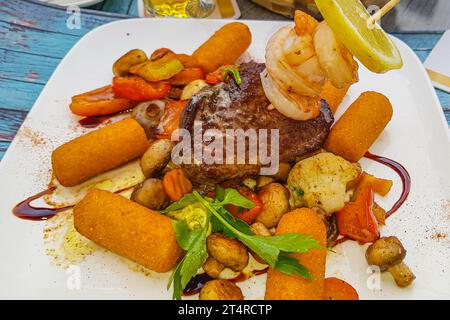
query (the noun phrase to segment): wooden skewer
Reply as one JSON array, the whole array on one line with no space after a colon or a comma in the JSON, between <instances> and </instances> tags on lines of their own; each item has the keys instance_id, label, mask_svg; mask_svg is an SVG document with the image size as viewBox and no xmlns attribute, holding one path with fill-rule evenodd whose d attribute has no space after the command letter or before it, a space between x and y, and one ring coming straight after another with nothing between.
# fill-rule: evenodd
<instances>
[{"instance_id":1,"label":"wooden skewer","mask_svg":"<svg viewBox=\"0 0 450 320\"><path fill-rule=\"evenodd\" d=\"M379 20L388 12L398 4L401 0L390 0L389 2L384 5L384 6L368 19L368 25L373 25Z\"/></svg>"}]
</instances>

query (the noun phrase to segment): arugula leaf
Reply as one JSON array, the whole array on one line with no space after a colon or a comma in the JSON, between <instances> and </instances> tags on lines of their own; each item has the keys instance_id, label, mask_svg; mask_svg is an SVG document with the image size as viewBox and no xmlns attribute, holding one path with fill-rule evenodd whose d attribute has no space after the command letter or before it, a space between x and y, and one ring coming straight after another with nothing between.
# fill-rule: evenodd
<instances>
[{"instance_id":1,"label":"arugula leaf","mask_svg":"<svg viewBox=\"0 0 450 320\"><path fill-rule=\"evenodd\" d=\"M184 195L180 200L179 200L171 204L165 209L161 211L164 214L168 213L168 212L180 210L191 204L198 202L197 198L191 193Z\"/></svg>"},{"instance_id":2,"label":"arugula leaf","mask_svg":"<svg viewBox=\"0 0 450 320\"><path fill-rule=\"evenodd\" d=\"M233 66L223 66L225 67L221 67L220 70L221 71L227 74L231 74L233 77L237 85L240 85L242 82L238 68Z\"/></svg>"},{"instance_id":3,"label":"arugula leaf","mask_svg":"<svg viewBox=\"0 0 450 320\"><path fill-rule=\"evenodd\" d=\"M296 258L292 257L289 256L284 253L282 253L278 258L278 260L275 265L275 269L286 274L291 275L293 274L307 279L313 279L312 275L307 268L300 264Z\"/></svg>"},{"instance_id":4,"label":"arugula leaf","mask_svg":"<svg viewBox=\"0 0 450 320\"><path fill-rule=\"evenodd\" d=\"M219 202L214 202L218 206L233 205L246 209L250 209L254 207L254 203L243 196L235 189L230 188L226 188L221 194L223 201L218 198Z\"/></svg>"}]
</instances>

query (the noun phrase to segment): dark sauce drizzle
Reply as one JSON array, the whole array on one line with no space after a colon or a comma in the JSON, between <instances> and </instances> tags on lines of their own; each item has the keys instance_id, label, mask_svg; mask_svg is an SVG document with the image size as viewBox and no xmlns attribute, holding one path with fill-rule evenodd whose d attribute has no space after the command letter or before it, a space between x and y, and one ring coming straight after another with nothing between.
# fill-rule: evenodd
<instances>
[{"instance_id":1,"label":"dark sauce drizzle","mask_svg":"<svg viewBox=\"0 0 450 320\"><path fill-rule=\"evenodd\" d=\"M14 215L22 219L37 221L41 220L45 220L50 218L59 212L67 210L73 207L72 206L61 208L40 208L31 206L31 202L45 195L53 192L55 188L50 188L50 189L43 191L24 200L18 204L13 209ZM397 211L405 201L410 193L411 183L411 179L409 174L404 166L394 160L366 152L365 157L385 165L391 168L400 176L402 183L402 192L400 197L386 214L386 218L387 218ZM205 273L201 273L192 278L183 291L183 296L190 296L199 293L205 283L213 279ZM246 280L253 276L263 274L267 272L268 268L261 270L254 270L251 275L241 273L229 281L236 282L241 282ZM105 121L104 117L90 117L79 120L81 121L86 120L87 123L91 123L88 121ZM335 246L348 240L348 238L344 237L335 241ZM94 120L88 118L100 118ZM103 122L98 122L97 125L101 123ZM125 190L120 190L120 192Z\"/></svg>"},{"instance_id":2,"label":"dark sauce drizzle","mask_svg":"<svg viewBox=\"0 0 450 320\"><path fill-rule=\"evenodd\" d=\"M373 154L368 152L363 156L369 159L373 160L387 166L395 171L399 176L402 182L402 192L398 200L394 204L391 209L386 212L386 218L388 218L398 210L406 200L410 192L411 186L411 178L408 172L404 166L397 162L391 159ZM343 237L337 240L336 239L334 246L336 246L350 239L346 237Z\"/></svg>"},{"instance_id":3,"label":"dark sauce drizzle","mask_svg":"<svg viewBox=\"0 0 450 320\"><path fill-rule=\"evenodd\" d=\"M386 219L398 210L406 200L410 192L411 186L411 178L408 172L404 166L397 162L391 159L373 154L368 151L365 155L366 158L373 160L389 167L395 171L399 176L402 182L402 192L399 199L395 202L393 206L390 210L386 212Z\"/></svg>"},{"instance_id":4,"label":"dark sauce drizzle","mask_svg":"<svg viewBox=\"0 0 450 320\"><path fill-rule=\"evenodd\" d=\"M35 221L46 220L52 217L58 213L69 209L74 206L70 206L61 208L53 208L35 207L30 204L35 200L38 199L47 194L51 194L55 188L51 188L46 190L32 196L24 200L18 204L13 208L13 214L17 217L22 219Z\"/></svg>"},{"instance_id":5,"label":"dark sauce drizzle","mask_svg":"<svg viewBox=\"0 0 450 320\"><path fill-rule=\"evenodd\" d=\"M37 221L46 220L52 217L58 213L70 209L74 207L74 205L59 208L39 207L35 207L31 205L32 202L42 197L47 194L51 194L55 189L55 186L32 196L24 200L15 206L12 211L15 216L22 219L26 220ZM114 192L117 193L121 193L136 186L131 186Z\"/></svg>"},{"instance_id":6,"label":"dark sauce drizzle","mask_svg":"<svg viewBox=\"0 0 450 320\"><path fill-rule=\"evenodd\" d=\"M107 115L99 116L89 116L82 119L77 122L83 127L86 128L95 128L101 124L105 123L107 121L111 118L118 115L122 114L129 113L131 112L131 108L130 110L121 111L119 112Z\"/></svg>"}]
</instances>

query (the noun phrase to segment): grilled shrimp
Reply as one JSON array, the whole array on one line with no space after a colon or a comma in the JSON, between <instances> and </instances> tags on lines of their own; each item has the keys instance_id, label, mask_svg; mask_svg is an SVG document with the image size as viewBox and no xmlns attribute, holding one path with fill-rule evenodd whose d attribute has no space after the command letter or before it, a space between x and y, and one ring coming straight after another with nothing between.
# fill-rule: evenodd
<instances>
[{"instance_id":1,"label":"grilled shrimp","mask_svg":"<svg viewBox=\"0 0 450 320\"><path fill-rule=\"evenodd\" d=\"M261 75L265 92L272 105L281 113L288 117L298 120L307 120L317 117L320 112L320 94L328 78L333 85L339 88L357 81L357 72L358 66L350 53L336 38L333 32L325 22L319 22L304 12L296 11L294 28L287 26L282 28L273 35L266 46L266 66L267 72Z\"/></svg>"},{"instance_id":2,"label":"grilled shrimp","mask_svg":"<svg viewBox=\"0 0 450 320\"><path fill-rule=\"evenodd\" d=\"M329 80L335 87L340 88L355 83L358 79L358 66L352 55L345 46L336 39L334 33L325 21L322 21L315 30L314 39L314 43L316 54L321 66L325 71Z\"/></svg>"}]
</instances>

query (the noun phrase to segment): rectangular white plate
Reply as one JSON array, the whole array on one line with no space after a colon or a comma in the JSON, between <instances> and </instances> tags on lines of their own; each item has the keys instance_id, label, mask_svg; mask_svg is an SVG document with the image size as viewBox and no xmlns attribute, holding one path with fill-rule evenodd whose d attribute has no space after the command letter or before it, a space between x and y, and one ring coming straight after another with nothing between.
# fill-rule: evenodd
<instances>
[{"instance_id":1,"label":"rectangular white plate","mask_svg":"<svg viewBox=\"0 0 450 320\"><path fill-rule=\"evenodd\" d=\"M72 273L53 266L51 258L45 255L43 236L44 223L20 220L12 215L11 208L21 200L44 189L50 178L50 154L53 148L84 132L77 125L77 118L68 111L70 96L105 85L111 81L111 66L117 58L130 49L141 48L148 52L160 47L168 47L177 52L190 53L226 21L215 20L133 19L116 22L100 27L86 35L64 58L39 97L0 165L0 298L32 298L95 299L132 298L145 299L170 298L171 294L165 290L168 275L152 275L146 277L141 273L130 271L126 263L111 253L97 253L80 263L81 290L68 290ZM404 43L395 39L405 62L403 69L380 75L373 74L361 67L359 83L353 86L339 110L338 117L362 91L373 90L385 94L391 101L394 108L393 119L370 151L398 160L407 168L412 178L412 190L407 201L382 229L382 235L397 235L408 250L406 261L418 277L412 288L398 289L388 274L382 274L379 290L377 290L377 278L369 274L364 256L365 247L349 241L329 254L327 273L344 279L353 285L363 299L413 299L450 298L450 215L450 135L435 93L421 64L415 55ZM249 54L261 62L268 37L286 23L246 21L254 35ZM386 209L395 201L401 190L401 183L392 171L373 162L362 160L364 169L378 176L395 180L393 189L386 199L377 199ZM239 285L247 298L263 298L265 276L259 276Z\"/></svg>"}]
</instances>

